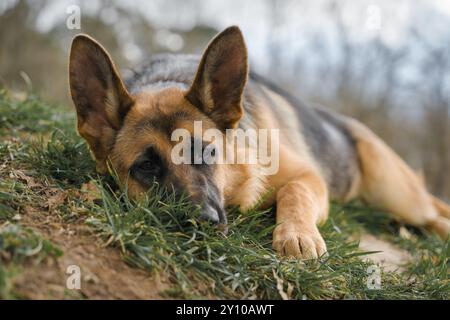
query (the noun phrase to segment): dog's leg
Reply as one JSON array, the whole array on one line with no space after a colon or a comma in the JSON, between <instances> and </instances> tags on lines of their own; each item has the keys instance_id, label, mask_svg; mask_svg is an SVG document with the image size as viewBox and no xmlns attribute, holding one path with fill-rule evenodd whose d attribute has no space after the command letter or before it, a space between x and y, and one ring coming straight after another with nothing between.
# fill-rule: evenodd
<instances>
[{"instance_id":1,"label":"dog's leg","mask_svg":"<svg viewBox=\"0 0 450 320\"><path fill-rule=\"evenodd\" d=\"M273 246L275 250L282 254L289 256L294 256L306 259L318 258L326 252L326 246L324 241L317 228L317 224L326 220L328 213L328 194L326 185L322 178L313 170L307 169L303 169L289 175L291 179L279 189L276 195L277 206L276 211L276 221L277 225L274 231L273 238Z\"/></svg>"},{"instance_id":2,"label":"dog's leg","mask_svg":"<svg viewBox=\"0 0 450 320\"><path fill-rule=\"evenodd\" d=\"M441 236L445 240L450 233L450 206L435 197L431 195L433 204L439 215L435 221L431 223L429 229L435 232Z\"/></svg>"},{"instance_id":3,"label":"dog's leg","mask_svg":"<svg viewBox=\"0 0 450 320\"><path fill-rule=\"evenodd\" d=\"M434 205L439 214L443 217L450 219L450 206L441 200L433 196L432 195L433 203Z\"/></svg>"},{"instance_id":4,"label":"dog's leg","mask_svg":"<svg viewBox=\"0 0 450 320\"><path fill-rule=\"evenodd\" d=\"M371 204L376 207L387 210L400 220L411 225L425 227L438 234L443 238L447 237L450 232L450 221L448 217L449 213L444 205L428 193L424 184L408 165L389 147L379 138L368 129L355 121L351 124L352 131L356 139L356 143L361 165L362 175L361 196Z\"/></svg>"}]
</instances>

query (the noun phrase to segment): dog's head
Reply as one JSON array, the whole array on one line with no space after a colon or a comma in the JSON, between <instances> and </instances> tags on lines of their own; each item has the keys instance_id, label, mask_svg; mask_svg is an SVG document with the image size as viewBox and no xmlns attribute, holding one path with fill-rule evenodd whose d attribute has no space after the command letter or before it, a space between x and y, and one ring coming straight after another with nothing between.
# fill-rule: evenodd
<instances>
[{"instance_id":1,"label":"dog's head","mask_svg":"<svg viewBox=\"0 0 450 320\"><path fill-rule=\"evenodd\" d=\"M202 206L202 217L215 222L227 223L223 203L223 197L225 185L225 173L221 165L209 165L205 163L175 164L172 158L172 151L176 142L172 141L171 136L174 130L182 128L190 132L192 148L196 143L203 146L202 136L194 136L194 121L202 121L202 129L216 128L222 131L236 126L242 115L242 96L248 73L246 46L239 28L231 26L214 38L205 51L200 61L194 80L188 90L172 87L144 92L133 95L129 93L108 53L101 45L88 36L80 35L73 40L70 54L69 69L70 90L77 112L79 134L86 139L97 162L97 170L105 174L108 161L117 173L123 185L127 186L129 195L134 198L147 190L155 181L178 192L188 195L193 202Z\"/></svg>"}]
</instances>

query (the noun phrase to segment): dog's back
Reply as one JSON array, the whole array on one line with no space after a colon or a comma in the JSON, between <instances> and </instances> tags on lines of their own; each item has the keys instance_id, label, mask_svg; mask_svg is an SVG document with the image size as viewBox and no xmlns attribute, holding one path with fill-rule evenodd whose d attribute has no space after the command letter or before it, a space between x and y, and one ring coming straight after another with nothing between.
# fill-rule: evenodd
<instances>
[{"instance_id":1,"label":"dog's back","mask_svg":"<svg viewBox=\"0 0 450 320\"><path fill-rule=\"evenodd\" d=\"M360 179L358 160L354 139L348 129L345 117L337 114L323 107L304 104L301 100L256 73L251 71L244 95L244 115L239 125L245 129L250 127L255 129L271 127L280 129L282 134L279 142L293 149L301 149L300 144L306 145L308 154L317 165L328 185L332 198L344 200L352 197L354 190ZM166 54L158 55L134 69L131 75L125 79L125 83L132 94L146 90L157 90L171 86L175 86L187 89L192 82L200 57L193 55L185 55Z\"/></svg>"},{"instance_id":2,"label":"dog's back","mask_svg":"<svg viewBox=\"0 0 450 320\"><path fill-rule=\"evenodd\" d=\"M303 140L307 147L308 151L327 182L329 189L332 198L345 200L352 196L353 190L358 182L360 175L355 141L347 127L347 119L340 115L324 107L311 104L306 104L298 98L266 79L254 73L250 73L249 95L262 94L262 99L270 108L265 112L271 112L272 116L276 118L279 128L285 132L285 140L280 143L290 143L294 149L298 140Z\"/></svg>"}]
</instances>

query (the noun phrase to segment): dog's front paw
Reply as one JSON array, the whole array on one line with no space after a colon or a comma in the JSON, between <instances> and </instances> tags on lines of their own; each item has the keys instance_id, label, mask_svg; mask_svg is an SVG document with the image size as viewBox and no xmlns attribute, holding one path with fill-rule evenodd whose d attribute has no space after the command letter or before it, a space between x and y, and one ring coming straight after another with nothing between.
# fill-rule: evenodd
<instances>
[{"instance_id":1,"label":"dog's front paw","mask_svg":"<svg viewBox=\"0 0 450 320\"><path fill-rule=\"evenodd\" d=\"M277 226L274 231L273 236L273 248L279 253L286 256L297 257L303 259L316 259L326 253L326 245L319 231L315 225L307 227L297 223L286 222Z\"/></svg>"}]
</instances>

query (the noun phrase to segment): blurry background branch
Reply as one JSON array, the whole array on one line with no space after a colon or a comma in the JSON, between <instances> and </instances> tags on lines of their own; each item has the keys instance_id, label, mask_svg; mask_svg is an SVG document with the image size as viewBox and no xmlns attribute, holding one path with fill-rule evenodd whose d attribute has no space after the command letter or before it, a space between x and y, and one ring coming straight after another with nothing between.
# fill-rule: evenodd
<instances>
[{"instance_id":1,"label":"blurry background branch","mask_svg":"<svg viewBox=\"0 0 450 320\"><path fill-rule=\"evenodd\" d=\"M21 72L29 76L34 90L47 100L70 105L67 84L67 52L72 36L80 32L88 33L98 39L111 53L117 64L125 69L155 53L165 51L199 53L217 31L231 24L238 24L243 30L248 43L252 67L305 99L317 102L362 120L399 152L413 167L424 171L429 187L437 194L449 200L450 194L450 1L442 0L367 1L363 0L337 1L266 0L262 1L223 0L207 1L190 0L168 1L158 0L116 1L49 1L4 0L0 4L0 85L20 92L28 89ZM70 30L66 27L67 7L75 4L81 7L81 30Z\"/></svg>"}]
</instances>

